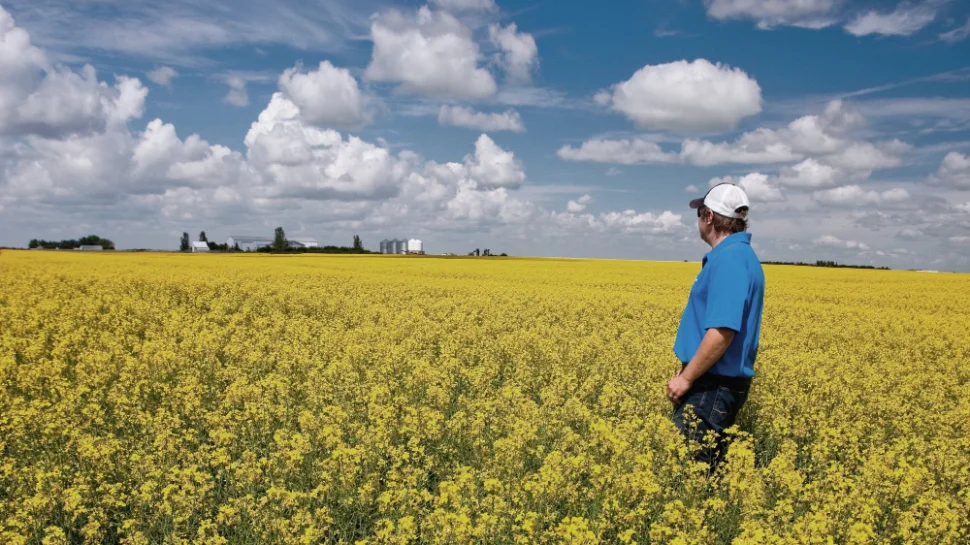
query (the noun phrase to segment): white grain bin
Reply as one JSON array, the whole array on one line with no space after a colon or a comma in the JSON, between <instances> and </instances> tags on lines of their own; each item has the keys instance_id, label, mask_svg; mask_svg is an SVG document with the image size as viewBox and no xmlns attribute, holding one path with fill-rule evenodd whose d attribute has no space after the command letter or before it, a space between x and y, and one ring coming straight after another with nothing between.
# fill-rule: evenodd
<instances>
[{"instance_id":1,"label":"white grain bin","mask_svg":"<svg viewBox=\"0 0 970 545\"><path fill-rule=\"evenodd\" d=\"M421 240L417 239L410 239L408 242L408 253L423 253L423 244Z\"/></svg>"},{"instance_id":2,"label":"white grain bin","mask_svg":"<svg viewBox=\"0 0 970 545\"><path fill-rule=\"evenodd\" d=\"M388 247L391 240L385 239L380 242L380 252L381 254L385 254L389 253Z\"/></svg>"}]
</instances>

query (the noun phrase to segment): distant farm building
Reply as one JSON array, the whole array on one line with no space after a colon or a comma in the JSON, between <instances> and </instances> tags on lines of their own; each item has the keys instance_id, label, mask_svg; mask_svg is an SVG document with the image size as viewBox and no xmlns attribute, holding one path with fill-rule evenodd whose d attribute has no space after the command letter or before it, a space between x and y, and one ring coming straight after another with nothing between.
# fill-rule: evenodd
<instances>
[{"instance_id":1,"label":"distant farm building","mask_svg":"<svg viewBox=\"0 0 970 545\"><path fill-rule=\"evenodd\" d=\"M82 245L78 247L78 250L83 251L102 251L103 249L104 248L100 245Z\"/></svg>"},{"instance_id":2,"label":"distant farm building","mask_svg":"<svg viewBox=\"0 0 970 545\"><path fill-rule=\"evenodd\" d=\"M193 241L191 245L191 250L193 253L204 252L209 252L210 250L207 242L203 241Z\"/></svg>"},{"instance_id":3,"label":"distant farm building","mask_svg":"<svg viewBox=\"0 0 970 545\"><path fill-rule=\"evenodd\" d=\"M319 244L317 240L313 238L288 238L288 244L289 248L318 248Z\"/></svg>"},{"instance_id":4,"label":"distant farm building","mask_svg":"<svg viewBox=\"0 0 970 545\"><path fill-rule=\"evenodd\" d=\"M380 253L385 254L424 254L423 241L416 239L386 239L380 242Z\"/></svg>"},{"instance_id":5,"label":"distant farm building","mask_svg":"<svg viewBox=\"0 0 970 545\"><path fill-rule=\"evenodd\" d=\"M274 239L267 237L239 235L231 235L227 240L227 244L230 249L235 248L237 244L241 251L254 251L261 247L272 245Z\"/></svg>"}]
</instances>

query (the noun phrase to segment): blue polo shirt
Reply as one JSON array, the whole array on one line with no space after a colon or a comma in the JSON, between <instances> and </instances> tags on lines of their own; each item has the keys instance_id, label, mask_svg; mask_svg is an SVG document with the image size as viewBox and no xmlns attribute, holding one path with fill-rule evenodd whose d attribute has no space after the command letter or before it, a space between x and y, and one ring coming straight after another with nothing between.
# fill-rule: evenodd
<instances>
[{"instance_id":1,"label":"blue polo shirt","mask_svg":"<svg viewBox=\"0 0 970 545\"><path fill-rule=\"evenodd\" d=\"M751 234L743 232L729 235L703 257L701 270L694 282L680 324L673 350L682 363L688 363L694 356L707 329L721 327L733 329L736 334L725 353L707 373L733 377L752 377L758 348L765 286L765 281L762 266L750 244Z\"/></svg>"}]
</instances>

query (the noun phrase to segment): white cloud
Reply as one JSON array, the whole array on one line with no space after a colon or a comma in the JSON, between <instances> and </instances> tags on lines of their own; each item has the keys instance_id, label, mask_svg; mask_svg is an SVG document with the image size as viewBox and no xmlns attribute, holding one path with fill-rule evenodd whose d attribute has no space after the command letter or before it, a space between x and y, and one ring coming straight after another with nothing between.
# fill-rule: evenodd
<instances>
[{"instance_id":1,"label":"white cloud","mask_svg":"<svg viewBox=\"0 0 970 545\"><path fill-rule=\"evenodd\" d=\"M845 26L845 30L854 36L864 36L872 34L877 34L891 36L911 36L932 22L936 16L935 6L930 3L915 5L902 1L893 12L883 13L871 10L858 16Z\"/></svg>"},{"instance_id":2,"label":"white cloud","mask_svg":"<svg viewBox=\"0 0 970 545\"><path fill-rule=\"evenodd\" d=\"M12 17L0 7L0 72L4 73L0 81L0 135L24 136L31 135L58 138L101 131L110 126L126 123L130 118L141 117L147 90L138 80L122 76L117 78L114 87L100 82L92 65L84 65L78 73L67 67L49 64L44 52L32 45L30 37L23 29L17 27Z\"/></svg>"},{"instance_id":3,"label":"white cloud","mask_svg":"<svg viewBox=\"0 0 970 545\"><path fill-rule=\"evenodd\" d=\"M174 69L168 66L159 66L159 67L147 73L148 78L153 82L161 86L170 88L174 78L178 77L178 72Z\"/></svg>"},{"instance_id":4,"label":"white cloud","mask_svg":"<svg viewBox=\"0 0 970 545\"><path fill-rule=\"evenodd\" d=\"M627 210L620 212L610 212L601 214L597 219L604 227L616 229L622 232L631 233L644 233L651 234L670 233L682 229L683 225L681 221L682 216L668 211L658 214L647 212L638 213L634 210Z\"/></svg>"},{"instance_id":5,"label":"white cloud","mask_svg":"<svg viewBox=\"0 0 970 545\"><path fill-rule=\"evenodd\" d=\"M820 191L813 193L813 199L822 204L840 207L861 207L879 204L888 204L906 202L912 198L905 188L896 188L881 192L870 190L866 190L856 184Z\"/></svg>"},{"instance_id":6,"label":"white cloud","mask_svg":"<svg viewBox=\"0 0 970 545\"><path fill-rule=\"evenodd\" d=\"M864 251L868 251L870 247L863 243L852 240L844 240L832 235L825 235L818 238L813 241L815 245L826 246L849 249L856 249Z\"/></svg>"},{"instance_id":7,"label":"white cloud","mask_svg":"<svg viewBox=\"0 0 970 545\"><path fill-rule=\"evenodd\" d=\"M783 168L777 179L777 183L782 186L807 189L818 189L838 185L843 176L839 170L829 165L823 164L812 158L809 158L793 166Z\"/></svg>"},{"instance_id":8,"label":"white cloud","mask_svg":"<svg viewBox=\"0 0 970 545\"><path fill-rule=\"evenodd\" d=\"M467 107L443 105L439 110L438 121L440 125L448 125L490 132L501 131L524 132L525 127L518 112L512 109L507 110L501 113L487 113L479 112Z\"/></svg>"},{"instance_id":9,"label":"white cloud","mask_svg":"<svg viewBox=\"0 0 970 545\"><path fill-rule=\"evenodd\" d=\"M713 64L703 58L690 62L683 60L665 64L644 66L628 80L614 85L608 98L611 109L622 113L641 127L682 131L705 131L731 129L742 119L761 112L761 87L742 70L717 63ZM602 104L607 103L607 95L599 93L595 99Z\"/></svg>"},{"instance_id":10,"label":"white cloud","mask_svg":"<svg viewBox=\"0 0 970 545\"><path fill-rule=\"evenodd\" d=\"M501 187L516 188L524 183L526 176L521 164L515 157L513 153L502 149L490 138L483 133L475 143L475 152L473 156L466 156L465 163L470 178L474 180L480 188L497 188Z\"/></svg>"},{"instance_id":11,"label":"white cloud","mask_svg":"<svg viewBox=\"0 0 970 545\"><path fill-rule=\"evenodd\" d=\"M836 166L855 171L867 171L897 167L902 164L902 159L898 156L911 148L907 145L897 140L892 142L877 145L867 142L859 142L853 143L839 152L826 158L827 161Z\"/></svg>"},{"instance_id":12,"label":"white cloud","mask_svg":"<svg viewBox=\"0 0 970 545\"><path fill-rule=\"evenodd\" d=\"M244 44L265 45L280 44L302 51L338 51L346 47L347 42L366 33L371 15L380 7L376 0L311 3L300 0L280 0L270 3L254 0L213 0L203 3L179 0L159 4L148 2L110 2L110 16L102 9L92 9L92 4L81 2L39 2L32 0L8 0L3 3L16 12L24 28L28 28L48 46L61 50L107 51L115 57L124 56L139 60L150 59L174 66L211 66L214 61L203 57L210 51L219 51ZM95 6L109 5L99 1Z\"/></svg>"},{"instance_id":13,"label":"white cloud","mask_svg":"<svg viewBox=\"0 0 970 545\"><path fill-rule=\"evenodd\" d=\"M470 99L482 99L495 95L496 85L492 75L478 64L482 56L470 30L450 13L433 11L424 6L418 10L416 17L409 17L396 10L388 11L374 18L371 27L371 37L374 43L372 58L365 75L371 81L394 82L399 83L397 90L402 93L419 94L441 98Z\"/></svg>"},{"instance_id":14,"label":"white cloud","mask_svg":"<svg viewBox=\"0 0 970 545\"><path fill-rule=\"evenodd\" d=\"M405 173L403 167L384 149L352 136L345 139L337 131L320 129L303 123L300 108L284 97L283 93L275 93L270 103L251 127L245 138L249 161L271 182L270 195L314 199L343 199L350 200L383 198L395 194L399 184Z\"/></svg>"},{"instance_id":15,"label":"white cloud","mask_svg":"<svg viewBox=\"0 0 970 545\"><path fill-rule=\"evenodd\" d=\"M673 163L678 161L677 155L663 151L658 144L644 139L636 138L632 140L607 140L599 139L586 141L578 149L567 145L560 148L556 153L561 159L575 161L587 161L626 164Z\"/></svg>"},{"instance_id":16,"label":"white cloud","mask_svg":"<svg viewBox=\"0 0 970 545\"><path fill-rule=\"evenodd\" d=\"M577 199L568 201L567 206L567 212L578 213L584 211L588 204L589 204L594 200L589 194L585 194Z\"/></svg>"},{"instance_id":17,"label":"white cloud","mask_svg":"<svg viewBox=\"0 0 970 545\"><path fill-rule=\"evenodd\" d=\"M317 69L304 73L299 66L285 70L279 78L279 87L285 97L299 107L304 120L311 124L323 127L337 127L358 128L370 122L373 114L369 107L368 100L361 92L356 80L347 69L334 67L329 61L322 61Z\"/></svg>"},{"instance_id":18,"label":"white cloud","mask_svg":"<svg viewBox=\"0 0 970 545\"><path fill-rule=\"evenodd\" d=\"M525 84L531 82L531 74L538 64L538 50L534 39L531 34L517 31L516 23L511 23L505 27L494 24L489 26L489 37L493 45L503 51L499 57L499 63L505 71L509 80L514 83Z\"/></svg>"},{"instance_id":19,"label":"white cloud","mask_svg":"<svg viewBox=\"0 0 970 545\"><path fill-rule=\"evenodd\" d=\"M431 0L430 3L441 9L454 12L471 11L483 11L487 12L496 11L498 8L494 0Z\"/></svg>"},{"instance_id":20,"label":"white cloud","mask_svg":"<svg viewBox=\"0 0 970 545\"><path fill-rule=\"evenodd\" d=\"M970 34L970 17L968 17L967 22L963 25L939 35L940 39L948 43L952 44L965 40Z\"/></svg>"},{"instance_id":21,"label":"white cloud","mask_svg":"<svg viewBox=\"0 0 970 545\"><path fill-rule=\"evenodd\" d=\"M226 83L229 89L224 98L225 102L231 105L239 107L244 107L248 105L249 101L248 93L246 89L246 82L242 77L235 75L231 75L226 78Z\"/></svg>"},{"instance_id":22,"label":"white cloud","mask_svg":"<svg viewBox=\"0 0 970 545\"><path fill-rule=\"evenodd\" d=\"M745 192L748 196L750 201L755 203L760 202L776 202L786 200L780 189L774 186L767 175L756 172L750 173L740 178L732 176L718 177L713 178L709 181L708 186L710 188L722 183L731 183L739 185Z\"/></svg>"},{"instance_id":23,"label":"white cloud","mask_svg":"<svg viewBox=\"0 0 970 545\"><path fill-rule=\"evenodd\" d=\"M752 133L744 133L737 142L731 143L715 143L689 139L684 141L681 146L680 159L690 164L701 166L709 166L727 163L756 164L786 163L800 159L802 155L794 152L788 144L765 137L766 133L760 130Z\"/></svg>"},{"instance_id":24,"label":"white cloud","mask_svg":"<svg viewBox=\"0 0 970 545\"><path fill-rule=\"evenodd\" d=\"M970 157L958 152L949 152L944 158L936 173L930 175L928 180L931 184L942 185L964 190L970 190Z\"/></svg>"},{"instance_id":25,"label":"white cloud","mask_svg":"<svg viewBox=\"0 0 970 545\"><path fill-rule=\"evenodd\" d=\"M699 192L700 190L696 185L690 184L692 185L688 185L685 189L685 192L695 194Z\"/></svg>"},{"instance_id":26,"label":"white cloud","mask_svg":"<svg viewBox=\"0 0 970 545\"><path fill-rule=\"evenodd\" d=\"M618 168L614 167L609 167L606 172L605 175L610 177L619 175L623 173L623 171Z\"/></svg>"},{"instance_id":27,"label":"white cloud","mask_svg":"<svg viewBox=\"0 0 970 545\"><path fill-rule=\"evenodd\" d=\"M845 108L841 101L831 101L822 115L808 115L795 119L786 126L779 129L760 128L743 134L733 142L714 143L709 141L685 140L682 145L681 158L691 164L706 166L728 163L754 164L787 163L814 157L817 163L860 173L899 166L903 162L899 156L909 151L912 146L898 140L875 143L853 140L850 133L864 122L858 112ZM783 174L787 181L792 181L799 173L790 171ZM812 164L805 163L801 168L806 169ZM816 167L814 174L821 174Z\"/></svg>"},{"instance_id":28,"label":"white cloud","mask_svg":"<svg viewBox=\"0 0 970 545\"><path fill-rule=\"evenodd\" d=\"M784 25L799 26L809 28L823 28L834 23L833 11L841 4L839 0L705 0L708 15L719 20L740 19L750 19L756 21L760 28L767 29Z\"/></svg>"}]
</instances>

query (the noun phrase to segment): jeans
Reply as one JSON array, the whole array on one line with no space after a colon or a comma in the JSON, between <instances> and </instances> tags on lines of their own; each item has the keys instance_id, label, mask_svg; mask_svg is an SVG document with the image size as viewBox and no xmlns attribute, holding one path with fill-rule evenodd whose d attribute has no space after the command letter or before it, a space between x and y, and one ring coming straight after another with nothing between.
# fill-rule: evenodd
<instances>
[{"instance_id":1,"label":"jeans","mask_svg":"<svg viewBox=\"0 0 970 545\"><path fill-rule=\"evenodd\" d=\"M688 392L675 407L672 419L674 423L684 434L686 439L692 440L701 447L695 456L696 460L708 463L713 470L728 452L723 430L734 425L738 413L747 399L751 380L705 374L696 381ZM709 446L704 438L708 431L714 431L715 441L713 446ZM697 416L695 428L689 415L685 415L688 406L693 406L693 413Z\"/></svg>"}]
</instances>

